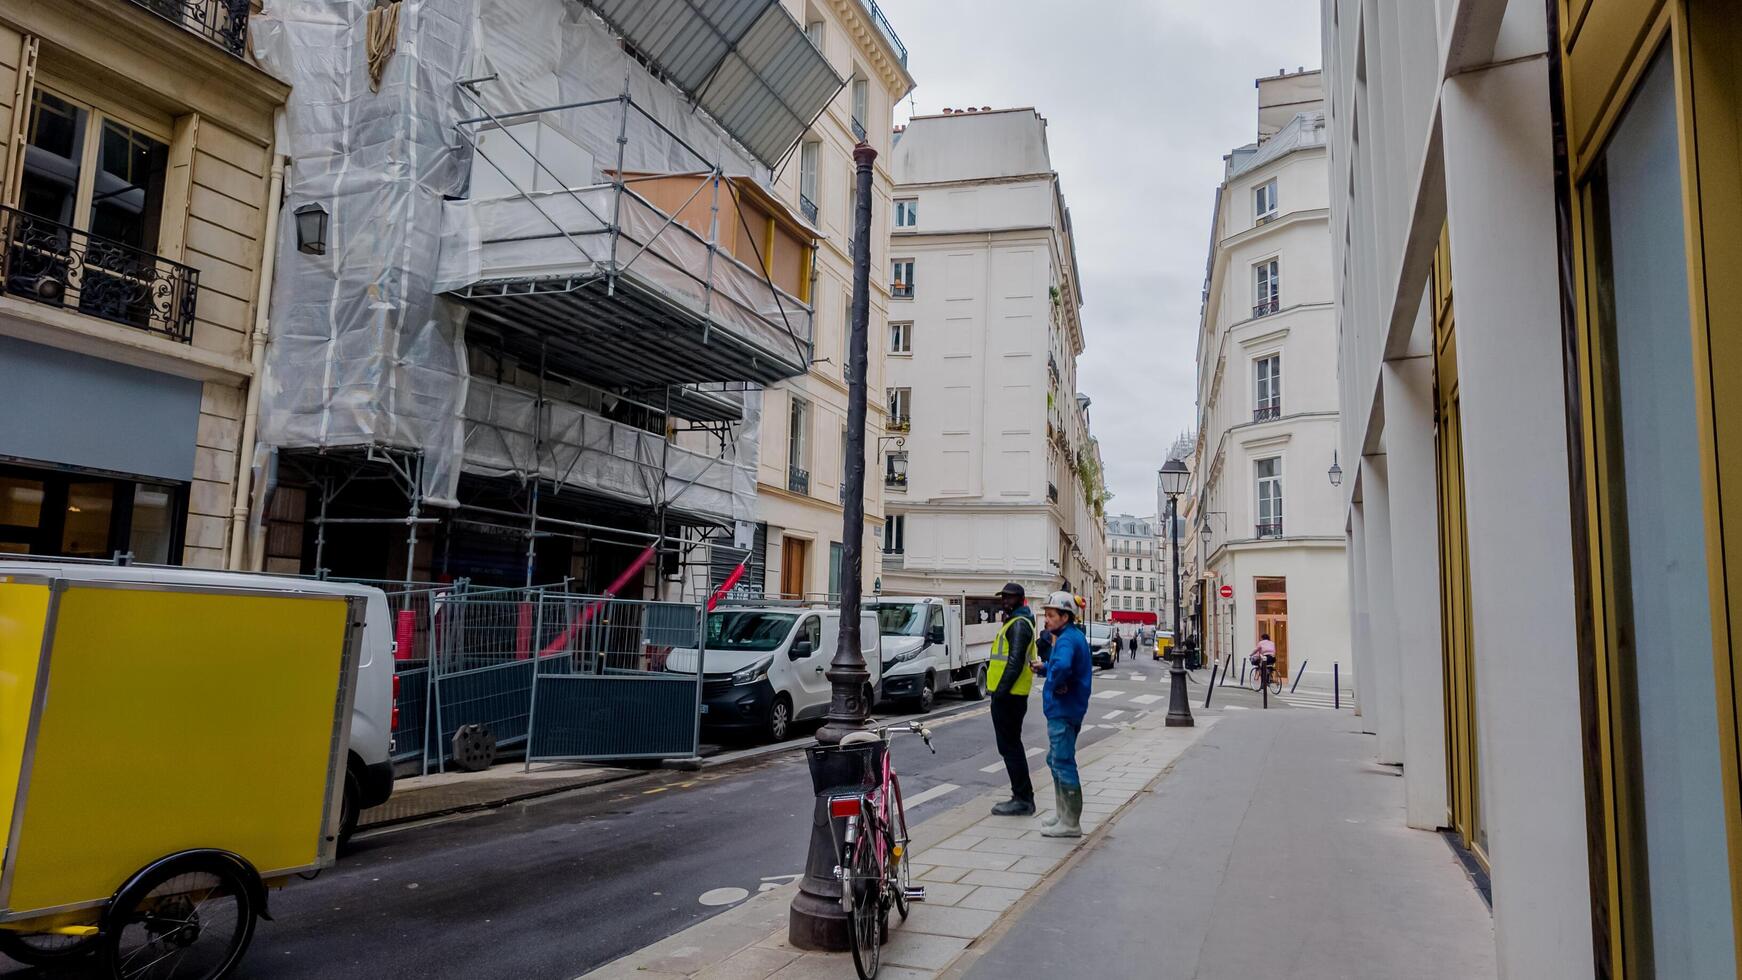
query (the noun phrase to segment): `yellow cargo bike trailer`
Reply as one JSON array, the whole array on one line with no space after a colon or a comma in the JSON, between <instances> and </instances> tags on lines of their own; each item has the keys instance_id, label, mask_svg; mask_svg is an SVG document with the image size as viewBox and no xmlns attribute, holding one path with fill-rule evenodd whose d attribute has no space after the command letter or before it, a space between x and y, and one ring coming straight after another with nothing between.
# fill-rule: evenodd
<instances>
[{"instance_id":1,"label":"yellow cargo bike trailer","mask_svg":"<svg viewBox=\"0 0 1742 980\"><path fill-rule=\"evenodd\" d=\"M350 722L364 616L362 597L279 590L62 578L51 575L0 574L0 832L5 833L0 869L0 951L24 963L131 980L168 976L209 980L227 975L245 953L258 917L267 917L267 889L331 865L335 856Z\"/></svg>"}]
</instances>

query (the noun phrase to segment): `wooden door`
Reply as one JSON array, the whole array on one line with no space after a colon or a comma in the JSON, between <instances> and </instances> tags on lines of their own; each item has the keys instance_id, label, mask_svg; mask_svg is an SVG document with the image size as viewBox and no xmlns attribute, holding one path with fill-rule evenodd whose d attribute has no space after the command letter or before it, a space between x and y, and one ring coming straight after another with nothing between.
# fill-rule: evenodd
<instances>
[{"instance_id":1,"label":"wooden door","mask_svg":"<svg viewBox=\"0 0 1742 980\"><path fill-rule=\"evenodd\" d=\"M783 539L783 546L781 577L781 590L783 597L791 599L803 599L806 592L809 542L802 539L788 537Z\"/></svg>"},{"instance_id":2,"label":"wooden door","mask_svg":"<svg viewBox=\"0 0 1742 980\"><path fill-rule=\"evenodd\" d=\"M1288 677L1288 644L1286 579L1282 577L1260 577L1255 580L1255 647L1257 638L1268 634L1274 644L1277 652L1276 677Z\"/></svg>"}]
</instances>

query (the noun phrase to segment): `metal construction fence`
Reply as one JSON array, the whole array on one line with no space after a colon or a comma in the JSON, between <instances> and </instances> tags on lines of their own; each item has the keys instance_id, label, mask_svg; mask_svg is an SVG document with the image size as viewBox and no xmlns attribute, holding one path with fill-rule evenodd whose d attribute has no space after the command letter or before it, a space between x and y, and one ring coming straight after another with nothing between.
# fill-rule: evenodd
<instances>
[{"instance_id":1,"label":"metal construction fence","mask_svg":"<svg viewBox=\"0 0 1742 980\"><path fill-rule=\"evenodd\" d=\"M394 614L397 707L394 761L419 763L424 770L445 768L454 759L453 737L461 729L475 724L488 732L499 749L518 750L528 761L688 757L698 749L701 674L666 670L672 650L700 651L706 615L701 604L639 601L568 593L562 586L481 590L465 584L398 586L387 591Z\"/></svg>"}]
</instances>

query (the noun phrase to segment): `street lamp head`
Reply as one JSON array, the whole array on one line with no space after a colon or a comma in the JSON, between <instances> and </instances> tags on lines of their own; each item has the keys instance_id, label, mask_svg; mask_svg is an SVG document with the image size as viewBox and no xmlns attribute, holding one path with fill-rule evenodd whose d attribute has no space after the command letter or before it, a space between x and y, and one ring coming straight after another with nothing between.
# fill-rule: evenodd
<instances>
[{"instance_id":1,"label":"street lamp head","mask_svg":"<svg viewBox=\"0 0 1742 980\"><path fill-rule=\"evenodd\" d=\"M1202 541L1206 546L1210 544L1212 536L1212 531L1207 518L1200 526L1200 537Z\"/></svg>"},{"instance_id":2,"label":"street lamp head","mask_svg":"<svg viewBox=\"0 0 1742 980\"><path fill-rule=\"evenodd\" d=\"M1170 497L1175 497L1186 492L1190 477L1190 473L1182 460L1178 458L1168 459L1166 464L1160 469L1158 476L1162 492Z\"/></svg>"},{"instance_id":3,"label":"street lamp head","mask_svg":"<svg viewBox=\"0 0 1742 980\"><path fill-rule=\"evenodd\" d=\"M1330 484L1334 487L1340 487L1343 477L1343 471L1339 464L1336 450L1334 448L1333 453L1333 462L1327 473Z\"/></svg>"}]
</instances>

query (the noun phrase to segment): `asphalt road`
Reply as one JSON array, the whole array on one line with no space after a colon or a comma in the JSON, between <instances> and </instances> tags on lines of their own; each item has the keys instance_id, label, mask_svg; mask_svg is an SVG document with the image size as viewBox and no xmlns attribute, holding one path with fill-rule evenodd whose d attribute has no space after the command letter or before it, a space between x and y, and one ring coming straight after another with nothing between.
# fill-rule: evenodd
<instances>
[{"instance_id":1,"label":"asphalt road","mask_svg":"<svg viewBox=\"0 0 1742 980\"><path fill-rule=\"evenodd\" d=\"M294 882L270 900L274 921L260 923L251 950L234 976L246 978L384 978L446 976L567 980L724 910L762 889L791 881L802 871L812 798L804 753L791 750L763 760L694 773L662 772L616 784L363 835L346 858L312 882ZM960 712L935 724L934 756L917 739L901 738L896 755L913 824L1006 784L984 703L966 709L948 698L937 709ZM1122 661L1114 672L1099 672L1081 744L1092 744L1144 712L1166 710L1167 685L1162 663ZM1033 770L1044 768L1044 722L1036 696L1024 727ZM0 956L0 977L32 976Z\"/></svg>"}]
</instances>

